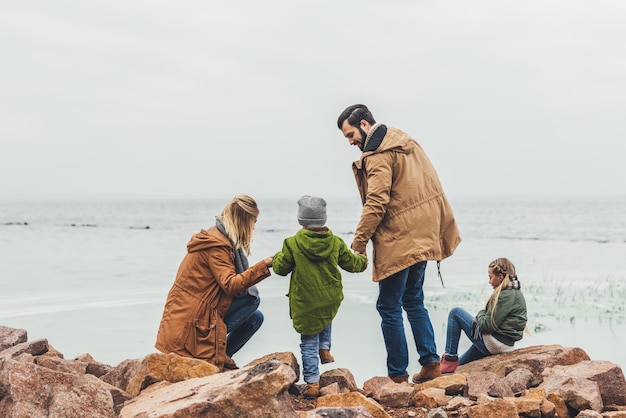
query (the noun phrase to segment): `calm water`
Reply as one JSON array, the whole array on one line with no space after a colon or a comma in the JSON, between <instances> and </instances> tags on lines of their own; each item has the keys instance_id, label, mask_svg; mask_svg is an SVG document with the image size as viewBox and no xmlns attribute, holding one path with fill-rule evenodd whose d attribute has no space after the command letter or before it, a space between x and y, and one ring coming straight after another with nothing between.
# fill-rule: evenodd
<instances>
[{"instance_id":1,"label":"calm water","mask_svg":"<svg viewBox=\"0 0 626 418\"><path fill-rule=\"evenodd\" d=\"M97 201L0 201L0 325L26 329L30 340L45 338L68 358L87 352L102 362L114 365L127 358L140 358L154 351L153 345L165 298L191 235L210 224L227 201L223 199L203 200ZM434 262L427 269L426 300L435 328L439 351L443 351L447 311L457 305L474 312L481 308L490 293L486 271L489 261L502 255L515 262L528 304L530 331L518 345L550 344L582 347L592 359L612 361L626 367L626 314L623 301L626 295L626 197L621 198L544 200L540 199L510 199L504 202L476 199L461 199L452 202L464 240L455 254L441 264L445 287L438 280ZM333 352L337 362L322 366L322 371L337 367L350 368L359 384L373 375L386 375L385 355L375 303L377 291L369 270L359 274L343 273L346 298L333 325ZM259 332L234 358L240 365L270 352L291 351L299 358L299 337L289 322L286 293L289 278L273 275L260 284L265 323ZM250 259L253 263L279 250L283 239L298 230L295 199L258 199L261 210ZM359 202L328 198L328 226L349 244L360 212ZM413 354L409 374L419 370L417 357Z\"/></svg>"}]
</instances>

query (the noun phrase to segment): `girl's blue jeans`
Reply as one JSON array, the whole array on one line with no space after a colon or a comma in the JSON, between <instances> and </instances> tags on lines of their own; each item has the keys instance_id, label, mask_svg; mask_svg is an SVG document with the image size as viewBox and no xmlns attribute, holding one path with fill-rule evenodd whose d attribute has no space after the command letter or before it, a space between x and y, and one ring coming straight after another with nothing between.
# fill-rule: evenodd
<instances>
[{"instance_id":1,"label":"girl's blue jeans","mask_svg":"<svg viewBox=\"0 0 626 418\"><path fill-rule=\"evenodd\" d=\"M318 334L312 335L301 335L301 341L300 345L303 371L303 378L306 383L314 383L319 382L320 378L319 367L319 350L324 349L330 350L331 344L331 336L332 322L327 327Z\"/></svg>"},{"instance_id":2,"label":"girl's blue jeans","mask_svg":"<svg viewBox=\"0 0 626 418\"><path fill-rule=\"evenodd\" d=\"M409 357L402 310L406 311L421 365L429 364L440 360L437 351L432 324L427 310L424 305L424 295L423 288L425 271L427 262L423 261L380 281L379 286L379 294L376 306L381 318L381 326L387 353L387 361L388 377L407 376Z\"/></svg>"},{"instance_id":3,"label":"girl's blue jeans","mask_svg":"<svg viewBox=\"0 0 626 418\"><path fill-rule=\"evenodd\" d=\"M472 345L468 350L459 357L459 364L464 364L490 355L484 344L482 337L477 339L472 337L472 323L475 316L460 307L456 307L450 310L448 317L445 353L452 356L457 355L458 347L461 333L461 329L471 341Z\"/></svg>"},{"instance_id":4,"label":"girl's blue jeans","mask_svg":"<svg viewBox=\"0 0 626 418\"><path fill-rule=\"evenodd\" d=\"M258 310L260 298L249 295L239 298L234 298L224 318L227 329L226 353L230 358L243 347L247 342L258 330L262 324L264 319L262 312Z\"/></svg>"}]
</instances>

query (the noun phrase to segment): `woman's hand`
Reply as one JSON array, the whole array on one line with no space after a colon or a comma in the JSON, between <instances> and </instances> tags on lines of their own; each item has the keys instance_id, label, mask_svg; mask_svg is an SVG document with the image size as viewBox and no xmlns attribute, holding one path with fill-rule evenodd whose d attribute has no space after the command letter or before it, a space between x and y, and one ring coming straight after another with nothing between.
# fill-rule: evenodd
<instances>
[{"instance_id":1,"label":"woman's hand","mask_svg":"<svg viewBox=\"0 0 626 418\"><path fill-rule=\"evenodd\" d=\"M263 260L268 268L272 267L273 259L274 258L273 256L269 256Z\"/></svg>"}]
</instances>

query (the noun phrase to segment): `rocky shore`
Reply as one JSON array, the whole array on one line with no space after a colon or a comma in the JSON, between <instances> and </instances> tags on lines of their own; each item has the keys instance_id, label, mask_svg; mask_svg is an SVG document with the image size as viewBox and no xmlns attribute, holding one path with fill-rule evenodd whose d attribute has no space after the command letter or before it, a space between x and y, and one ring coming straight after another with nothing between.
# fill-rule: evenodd
<instances>
[{"instance_id":1,"label":"rocky shore","mask_svg":"<svg viewBox=\"0 0 626 418\"><path fill-rule=\"evenodd\" d=\"M216 367L204 361L170 354L152 353L140 359L128 359L115 366L100 363L88 353L68 360L44 339L28 341L26 330L0 326L0 417L13 418L85 418L272 417L300 418L311 417L396 418L400 417L433 418L458 417L531 417L626 418L626 383L622 369L610 361L591 360L582 348L547 345L522 348L509 353L488 357L459 367L456 372L419 385L395 383L385 376L373 376L358 388L349 369L338 368L322 373L320 384L322 394L317 400L305 401L301 398L300 365L292 352L270 353L238 369L219 373Z\"/></svg>"}]
</instances>

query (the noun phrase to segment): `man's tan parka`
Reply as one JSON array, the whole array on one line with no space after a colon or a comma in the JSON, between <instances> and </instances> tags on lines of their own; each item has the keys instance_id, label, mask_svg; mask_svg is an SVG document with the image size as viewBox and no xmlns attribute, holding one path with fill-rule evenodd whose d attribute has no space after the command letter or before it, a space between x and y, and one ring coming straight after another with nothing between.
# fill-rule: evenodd
<instances>
[{"instance_id":1,"label":"man's tan parka","mask_svg":"<svg viewBox=\"0 0 626 418\"><path fill-rule=\"evenodd\" d=\"M386 278L421 261L430 260L442 260L452 255L461 240L451 207L444 193L436 172L429 159L419 144L405 133L388 126L386 134L377 150L364 152L359 160L354 162L352 166L363 205L362 214L357 227L351 248L357 252L364 252L369 239L373 244L373 280L377 282Z\"/></svg>"},{"instance_id":2,"label":"man's tan parka","mask_svg":"<svg viewBox=\"0 0 626 418\"><path fill-rule=\"evenodd\" d=\"M236 274L234 262L234 249L229 240L215 226L193 235L187 245L187 252L178 270L176 279L168 295L157 336L155 347L162 352L207 360L222 370L226 354L226 326L223 319L232 302L233 296L271 275L270 271L262 260L240 274Z\"/></svg>"}]
</instances>

